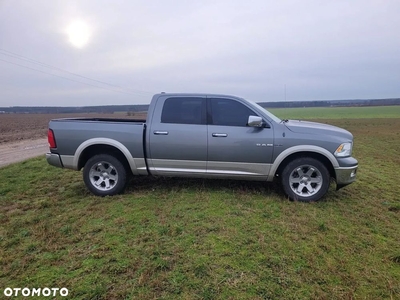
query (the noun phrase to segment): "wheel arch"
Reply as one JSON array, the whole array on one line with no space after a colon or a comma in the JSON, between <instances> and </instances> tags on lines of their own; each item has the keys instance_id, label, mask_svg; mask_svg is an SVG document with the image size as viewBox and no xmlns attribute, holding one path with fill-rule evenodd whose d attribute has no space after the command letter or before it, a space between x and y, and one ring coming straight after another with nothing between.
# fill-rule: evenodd
<instances>
[{"instance_id":1,"label":"wheel arch","mask_svg":"<svg viewBox=\"0 0 400 300\"><path fill-rule=\"evenodd\" d=\"M114 156L121 161L121 162L126 168L126 170L134 175L137 173L136 165L128 149L121 143L117 141L112 139L102 138L95 138L86 141L79 146L76 151L74 157L74 161L73 163L77 170L82 169L88 160L95 155L100 154L109 154Z\"/></svg>"},{"instance_id":2,"label":"wheel arch","mask_svg":"<svg viewBox=\"0 0 400 300\"><path fill-rule=\"evenodd\" d=\"M327 168L331 177L336 179L336 174L335 169L339 166L337 161L335 157L330 152L323 148L315 146L298 146L287 149L280 154L276 159L270 170L269 177L271 181L277 176L275 175L280 175L285 166L291 161L297 158L302 157L310 157L318 160L322 162Z\"/></svg>"}]
</instances>

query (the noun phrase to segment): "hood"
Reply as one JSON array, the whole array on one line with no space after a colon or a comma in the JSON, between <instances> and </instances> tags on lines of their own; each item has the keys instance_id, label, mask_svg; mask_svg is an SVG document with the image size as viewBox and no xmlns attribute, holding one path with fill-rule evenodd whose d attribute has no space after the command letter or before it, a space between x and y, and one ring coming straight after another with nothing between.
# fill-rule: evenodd
<instances>
[{"instance_id":1,"label":"hood","mask_svg":"<svg viewBox=\"0 0 400 300\"><path fill-rule=\"evenodd\" d=\"M350 140L353 140L353 135L348 131L344 129L331 125L314 122L305 121L297 120L288 120L284 125L291 131L297 133L317 134L328 135L332 135L336 136Z\"/></svg>"}]
</instances>

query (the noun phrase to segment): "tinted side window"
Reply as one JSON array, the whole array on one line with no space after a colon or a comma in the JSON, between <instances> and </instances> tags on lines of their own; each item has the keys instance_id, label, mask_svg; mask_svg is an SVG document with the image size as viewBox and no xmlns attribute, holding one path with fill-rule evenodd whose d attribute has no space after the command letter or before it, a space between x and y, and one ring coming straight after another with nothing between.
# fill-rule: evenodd
<instances>
[{"instance_id":1,"label":"tinted side window","mask_svg":"<svg viewBox=\"0 0 400 300\"><path fill-rule=\"evenodd\" d=\"M167 98L164 104L161 116L161 122L164 123L191 124L205 124L205 111L206 103L204 98L188 97L179 97L175 98Z\"/></svg>"},{"instance_id":2,"label":"tinted side window","mask_svg":"<svg viewBox=\"0 0 400 300\"><path fill-rule=\"evenodd\" d=\"M234 126L240 126L244 127L247 126L248 118L251 115L256 116L258 115L246 106L239 102L234 100L221 98L212 98L211 101L212 121L213 125Z\"/></svg>"}]
</instances>

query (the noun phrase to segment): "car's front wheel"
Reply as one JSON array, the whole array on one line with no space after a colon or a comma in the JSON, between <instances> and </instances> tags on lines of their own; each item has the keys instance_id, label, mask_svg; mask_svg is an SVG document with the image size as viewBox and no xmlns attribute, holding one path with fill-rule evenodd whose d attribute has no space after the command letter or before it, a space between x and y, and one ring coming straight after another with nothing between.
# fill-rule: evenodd
<instances>
[{"instance_id":1,"label":"car's front wheel","mask_svg":"<svg viewBox=\"0 0 400 300\"><path fill-rule=\"evenodd\" d=\"M125 188L127 180L127 174L126 170L120 161L114 156L107 154L101 154L91 157L85 164L83 172L83 178L86 186L92 193L98 196L112 196L121 193Z\"/></svg>"},{"instance_id":2,"label":"car's front wheel","mask_svg":"<svg viewBox=\"0 0 400 300\"><path fill-rule=\"evenodd\" d=\"M330 184L330 175L328 170L323 163L316 159L308 157L301 157L296 159L295 159L288 163L283 170L282 175L282 186L286 194L290 199L305 202L319 201L327 192Z\"/></svg>"}]
</instances>

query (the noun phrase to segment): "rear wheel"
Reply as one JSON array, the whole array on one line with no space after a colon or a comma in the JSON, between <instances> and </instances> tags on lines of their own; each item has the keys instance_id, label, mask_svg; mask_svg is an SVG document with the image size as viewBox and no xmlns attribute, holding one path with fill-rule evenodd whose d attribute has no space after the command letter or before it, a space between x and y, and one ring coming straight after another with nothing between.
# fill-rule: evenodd
<instances>
[{"instance_id":1,"label":"rear wheel","mask_svg":"<svg viewBox=\"0 0 400 300\"><path fill-rule=\"evenodd\" d=\"M83 174L83 178L86 186L92 193L98 196L112 196L121 193L125 188L127 180L127 174L126 170L120 161L114 156L107 154L100 154L94 156L87 161L84 167Z\"/></svg>"},{"instance_id":2,"label":"rear wheel","mask_svg":"<svg viewBox=\"0 0 400 300\"><path fill-rule=\"evenodd\" d=\"M323 163L313 158L307 157L302 157L293 160L287 164L282 173L282 186L286 194L290 199L305 202L319 201L327 192L330 184L330 175L328 170Z\"/></svg>"}]
</instances>

